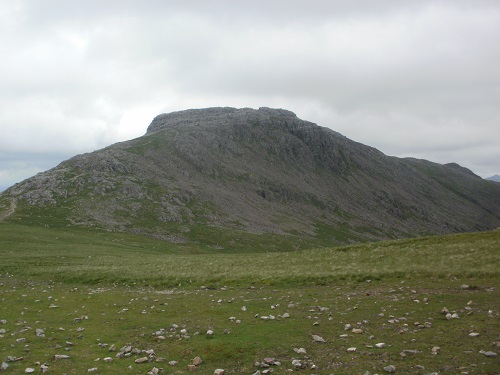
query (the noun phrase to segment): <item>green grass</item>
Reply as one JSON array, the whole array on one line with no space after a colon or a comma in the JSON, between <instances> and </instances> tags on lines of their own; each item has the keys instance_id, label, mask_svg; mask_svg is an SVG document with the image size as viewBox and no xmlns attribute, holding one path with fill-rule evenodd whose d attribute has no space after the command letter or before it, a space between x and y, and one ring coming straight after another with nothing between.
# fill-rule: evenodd
<instances>
[{"instance_id":1,"label":"green grass","mask_svg":"<svg viewBox=\"0 0 500 375\"><path fill-rule=\"evenodd\" d=\"M14 274L19 277L50 279L57 281L90 283L103 282L129 285L136 282L142 285L167 286L186 284L201 285L205 283L214 283L235 285L245 283L282 285L299 284L321 284L343 280L392 279L419 277L437 278L464 277L499 277L500 267L500 231L420 238L364 244L346 247L310 249L298 252L278 252L272 246L267 253L243 253L240 244L231 253L231 248L218 248L213 244L173 244L140 236L79 228L58 229L21 226L12 224L0 224L2 261L0 267L0 274ZM251 240L243 243L252 246ZM267 239L263 235L263 245Z\"/></svg>"},{"instance_id":2,"label":"green grass","mask_svg":"<svg viewBox=\"0 0 500 375\"><path fill-rule=\"evenodd\" d=\"M6 320L0 329L0 362L11 356L24 358L11 364L5 373L17 374L39 362L49 364L49 374L81 374L96 366L101 374L145 374L155 366L166 373L187 373L187 366L196 355L204 360L196 373L212 375L216 368L224 368L227 374L252 373L259 369L253 364L272 356L282 364L273 368L273 375L294 372L309 374L385 374L383 367L393 364L401 374L451 373L498 374L500 359L485 357L479 350L499 352L500 312L500 231L400 240L333 248L320 248L294 252L242 253L240 248L233 250L193 244L172 244L135 235L80 228L45 228L2 223L0 229L0 320ZM136 364L134 360L142 355L119 359L107 348L113 344L119 349L127 344L144 350L151 349L166 361ZM459 319L447 320L441 311L444 307L459 314ZM298 358L307 363L307 368L296 372L291 361ZM360 335L344 329L346 323L364 330ZM313 333L327 340L324 344L312 343ZM69 354L68 360L53 360L54 354ZM35 328L45 329L45 337L35 336ZM383 350L373 347L379 341L388 344ZM433 346L442 347L439 355L430 353ZM151 334L162 329L164 338L160 339ZM297 354L292 349L302 347L308 354ZM182 328L187 330L189 338L179 336ZM265 321L259 317L271 315L277 319ZM209 328L215 331L214 337L204 335ZM357 347L356 353L346 352L349 347ZM102 360L109 356L114 359L109 364ZM171 360L179 361L174 367L167 364ZM469 337L470 332L480 333L479 337ZM172 323L180 327L176 330L170 330ZM67 340L73 344L65 350ZM89 319L73 321L83 316ZM230 316L242 321L237 323Z\"/></svg>"}]
</instances>

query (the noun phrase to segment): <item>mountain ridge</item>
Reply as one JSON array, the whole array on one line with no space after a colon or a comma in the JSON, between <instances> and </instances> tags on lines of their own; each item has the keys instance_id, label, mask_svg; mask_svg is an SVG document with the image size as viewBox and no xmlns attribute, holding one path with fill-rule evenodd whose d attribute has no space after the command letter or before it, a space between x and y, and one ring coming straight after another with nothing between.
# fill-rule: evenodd
<instances>
[{"instance_id":1,"label":"mountain ridge","mask_svg":"<svg viewBox=\"0 0 500 375\"><path fill-rule=\"evenodd\" d=\"M360 241L493 229L500 225L500 188L456 164L442 165L424 160L390 157L372 147L353 141L334 131L300 119L292 112L281 109L262 108L258 109L218 107L180 111L156 116L143 136L69 159L58 166L13 186L0 195L4 213L15 201L16 207L5 220L38 224L94 226L108 230L133 232L177 242L205 241L207 232L223 230L314 239L341 244ZM228 237L224 246L230 245L233 240Z\"/></svg>"}]
</instances>

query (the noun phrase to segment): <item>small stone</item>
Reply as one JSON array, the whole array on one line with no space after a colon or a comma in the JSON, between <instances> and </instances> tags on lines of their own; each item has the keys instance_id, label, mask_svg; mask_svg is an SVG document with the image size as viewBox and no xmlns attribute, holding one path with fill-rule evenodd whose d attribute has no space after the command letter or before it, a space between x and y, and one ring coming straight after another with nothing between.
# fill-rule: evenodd
<instances>
[{"instance_id":1,"label":"small stone","mask_svg":"<svg viewBox=\"0 0 500 375\"><path fill-rule=\"evenodd\" d=\"M198 357L196 357L192 360L192 364L196 366L198 366L202 364L202 360L201 358L197 356Z\"/></svg>"},{"instance_id":2,"label":"small stone","mask_svg":"<svg viewBox=\"0 0 500 375\"><path fill-rule=\"evenodd\" d=\"M225 374L225 370L223 369L217 369L214 371L214 375L223 375Z\"/></svg>"},{"instance_id":3,"label":"small stone","mask_svg":"<svg viewBox=\"0 0 500 375\"><path fill-rule=\"evenodd\" d=\"M356 352L357 348L353 347L351 347L347 349L347 352Z\"/></svg>"},{"instance_id":4,"label":"small stone","mask_svg":"<svg viewBox=\"0 0 500 375\"><path fill-rule=\"evenodd\" d=\"M318 335L312 335L313 342L323 343L327 342L320 336Z\"/></svg>"},{"instance_id":5,"label":"small stone","mask_svg":"<svg viewBox=\"0 0 500 375\"><path fill-rule=\"evenodd\" d=\"M497 353L490 351L486 351L480 350L482 351L478 352L488 357L497 357L498 355Z\"/></svg>"},{"instance_id":6,"label":"small stone","mask_svg":"<svg viewBox=\"0 0 500 375\"><path fill-rule=\"evenodd\" d=\"M0 366L0 370L6 370L9 366L6 362L2 362Z\"/></svg>"},{"instance_id":7,"label":"small stone","mask_svg":"<svg viewBox=\"0 0 500 375\"><path fill-rule=\"evenodd\" d=\"M171 362L170 360L168 364L171 366L174 366L178 364L178 361L172 360Z\"/></svg>"},{"instance_id":8,"label":"small stone","mask_svg":"<svg viewBox=\"0 0 500 375\"><path fill-rule=\"evenodd\" d=\"M438 355L440 352L441 348L437 346L436 346L431 349L431 353L434 355Z\"/></svg>"},{"instance_id":9,"label":"small stone","mask_svg":"<svg viewBox=\"0 0 500 375\"><path fill-rule=\"evenodd\" d=\"M305 348L295 348L292 350L298 354L305 354L307 353Z\"/></svg>"},{"instance_id":10,"label":"small stone","mask_svg":"<svg viewBox=\"0 0 500 375\"><path fill-rule=\"evenodd\" d=\"M97 372L98 370L98 368L96 367L92 368L90 368L87 370L89 374L90 373Z\"/></svg>"},{"instance_id":11,"label":"small stone","mask_svg":"<svg viewBox=\"0 0 500 375\"><path fill-rule=\"evenodd\" d=\"M149 361L149 358L147 357L143 357L136 359L134 362L137 364L145 363Z\"/></svg>"},{"instance_id":12,"label":"small stone","mask_svg":"<svg viewBox=\"0 0 500 375\"><path fill-rule=\"evenodd\" d=\"M49 367L48 365L44 364L43 363L40 367L41 374L42 373L44 373L48 371Z\"/></svg>"},{"instance_id":13,"label":"small stone","mask_svg":"<svg viewBox=\"0 0 500 375\"><path fill-rule=\"evenodd\" d=\"M469 336L472 337L476 337L480 335L480 334L476 332L473 332L469 333Z\"/></svg>"},{"instance_id":14,"label":"small stone","mask_svg":"<svg viewBox=\"0 0 500 375\"><path fill-rule=\"evenodd\" d=\"M207 329L206 335L208 336L212 336L214 335L214 331L210 329L208 331Z\"/></svg>"},{"instance_id":15,"label":"small stone","mask_svg":"<svg viewBox=\"0 0 500 375\"><path fill-rule=\"evenodd\" d=\"M357 334L362 334L364 331L361 329L357 328L353 328L352 331L352 333Z\"/></svg>"},{"instance_id":16,"label":"small stone","mask_svg":"<svg viewBox=\"0 0 500 375\"><path fill-rule=\"evenodd\" d=\"M71 357L68 355L60 354L56 354L55 356L54 354L54 359L57 360L64 359L68 359Z\"/></svg>"},{"instance_id":17,"label":"small stone","mask_svg":"<svg viewBox=\"0 0 500 375\"><path fill-rule=\"evenodd\" d=\"M45 337L45 336L44 332L45 333L44 329L37 328L35 331L36 336L39 337L43 337L41 338Z\"/></svg>"},{"instance_id":18,"label":"small stone","mask_svg":"<svg viewBox=\"0 0 500 375\"><path fill-rule=\"evenodd\" d=\"M396 367L394 365L391 365L384 367L384 371L391 373L395 373L396 371Z\"/></svg>"},{"instance_id":19,"label":"small stone","mask_svg":"<svg viewBox=\"0 0 500 375\"><path fill-rule=\"evenodd\" d=\"M190 365L187 365L187 370L191 372L195 371L198 368L194 365L192 364L188 364Z\"/></svg>"},{"instance_id":20,"label":"small stone","mask_svg":"<svg viewBox=\"0 0 500 375\"><path fill-rule=\"evenodd\" d=\"M35 372L35 370L36 369L32 368L29 367L25 369L25 373L26 373L30 374Z\"/></svg>"},{"instance_id":21,"label":"small stone","mask_svg":"<svg viewBox=\"0 0 500 375\"><path fill-rule=\"evenodd\" d=\"M386 344L382 342L383 343L379 343L375 344L375 347L378 348L385 348L386 346Z\"/></svg>"},{"instance_id":22,"label":"small stone","mask_svg":"<svg viewBox=\"0 0 500 375\"><path fill-rule=\"evenodd\" d=\"M110 357L106 357L102 360L105 362L109 362L108 363L113 361L114 360Z\"/></svg>"}]
</instances>

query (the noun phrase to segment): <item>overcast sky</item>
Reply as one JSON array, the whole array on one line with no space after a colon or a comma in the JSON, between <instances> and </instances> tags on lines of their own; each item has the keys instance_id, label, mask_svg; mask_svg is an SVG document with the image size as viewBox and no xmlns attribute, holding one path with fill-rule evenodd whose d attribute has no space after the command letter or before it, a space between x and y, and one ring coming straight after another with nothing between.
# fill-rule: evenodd
<instances>
[{"instance_id":1,"label":"overcast sky","mask_svg":"<svg viewBox=\"0 0 500 375\"><path fill-rule=\"evenodd\" d=\"M333 129L356 141L375 147L388 155L418 157L441 163L457 162L485 178L500 172L500 1L422 0L323 0L182 1L152 0L0 0L0 191L79 153L89 152L114 143L143 135L155 115L171 111L215 106L284 108L295 112L298 117Z\"/></svg>"}]
</instances>

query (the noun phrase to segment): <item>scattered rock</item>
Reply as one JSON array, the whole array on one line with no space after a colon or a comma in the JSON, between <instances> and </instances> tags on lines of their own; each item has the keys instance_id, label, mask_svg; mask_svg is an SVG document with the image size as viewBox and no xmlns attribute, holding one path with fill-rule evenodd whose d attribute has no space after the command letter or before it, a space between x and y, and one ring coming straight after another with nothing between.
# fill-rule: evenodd
<instances>
[{"instance_id":1,"label":"scattered rock","mask_svg":"<svg viewBox=\"0 0 500 375\"><path fill-rule=\"evenodd\" d=\"M172 360L173 361L169 361L169 365L172 366L174 366L178 364L178 361Z\"/></svg>"},{"instance_id":2,"label":"scattered rock","mask_svg":"<svg viewBox=\"0 0 500 375\"><path fill-rule=\"evenodd\" d=\"M190 365L187 365L187 370L191 372L195 371L198 368L194 365L192 364L188 364Z\"/></svg>"},{"instance_id":3,"label":"scattered rock","mask_svg":"<svg viewBox=\"0 0 500 375\"><path fill-rule=\"evenodd\" d=\"M292 361L292 366L296 368L297 369L301 369L306 368L306 364L301 361L302 360L295 359L293 360Z\"/></svg>"},{"instance_id":4,"label":"scattered rock","mask_svg":"<svg viewBox=\"0 0 500 375\"><path fill-rule=\"evenodd\" d=\"M293 349L294 351L295 352L299 354L305 354L307 353L305 348L295 348Z\"/></svg>"},{"instance_id":5,"label":"scattered rock","mask_svg":"<svg viewBox=\"0 0 500 375\"><path fill-rule=\"evenodd\" d=\"M200 357L196 357L192 360L192 364L195 366L198 366L202 364L202 359Z\"/></svg>"},{"instance_id":6,"label":"scattered rock","mask_svg":"<svg viewBox=\"0 0 500 375\"><path fill-rule=\"evenodd\" d=\"M438 355L440 352L441 348L437 346L436 346L431 349L431 353L434 355Z\"/></svg>"},{"instance_id":7,"label":"scattered rock","mask_svg":"<svg viewBox=\"0 0 500 375\"><path fill-rule=\"evenodd\" d=\"M321 336L317 335L312 335L313 342L323 343L327 343L326 342Z\"/></svg>"},{"instance_id":8,"label":"scattered rock","mask_svg":"<svg viewBox=\"0 0 500 375\"><path fill-rule=\"evenodd\" d=\"M55 356L54 354L54 359L57 360L64 359L68 359L71 357L68 355L60 354L56 354Z\"/></svg>"},{"instance_id":9,"label":"scattered rock","mask_svg":"<svg viewBox=\"0 0 500 375\"><path fill-rule=\"evenodd\" d=\"M476 337L480 335L480 334L476 332L473 332L469 333L469 336L472 337Z\"/></svg>"},{"instance_id":10,"label":"scattered rock","mask_svg":"<svg viewBox=\"0 0 500 375\"><path fill-rule=\"evenodd\" d=\"M89 374L90 373L97 372L98 370L98 368L96 367L92 368L90 368L87 370Z\"/></svg>"},{"instance_id":11,"label":"scattered rock","mask_svg":"<svg viewBox=\"0 0 500 375\"><path fill-rule=\"evenodd\" d=\"M214 375L225 375L225 370L223 369L217 369L214 371Z\"/></svg>"},{"instance_id":12,"label":"scattered rock","mask_svg":"<svg viewBox=\"0 0 500 375\"><path fill-rule=\"evenodd\" d=\"M375 344L375 347L378 348L385 348L386 346L386 344L382 342L383 343L379 343Z\"/></svg>"},{"instance_id":13,"label":"scattered rock","mask_svg":"<svg viewBox=\"0 0 500 375\"><path fill-rule=\"evenodd\" d=\"M0 366L0 370L6 370L9 366L6 362L2 362Z\"/></svg>"},{"instance_id":14,"label":"scattered rock","mask_svg":"<svg viewBox=\"0 0 500 375\"><path fill-rule=\"evenodd\" d=\"M358 328L353 328L351 332L355 334L362 334L364 331L362 329Z\"/></svg>"},{"instance_id":15,"label":"scattered rock","mask_svg":"<svg viewBox=\"0 0 500 375\"><path fill-rule=\"evenodd\" d=\"M357 348L353 347L351 347L347 349L347 352L356 352Z\"/></svg>"},{"instance_id":16,"label":"scattered rock","mask_svg":"<svg viewBox=\"0 0 500 375\"><path fill-rule=\"evenodd\" d=\"M497 353L490 351L485 351L481 350L480 352L479 350L479 353L484 355L488 357L497 357L498 355Z\"/></svg>"},{"instance_id":17,"label":"scattered rock","mask_svg":"<svg viewBox=\"0 0 500 375\"><path fill-rule=\"evenodd\" d=\"M394 365L391 365L384 367L384 371L391 373L395 373L396 371L396 367Z\"/></svg>"},{"instance_id":18,"label":"scattered rock","mask_svg":"<svg viewBox=\"0 0 500 375\"><path fill-rule=\"evenodd\" d=\"M25 369L25 373L30 374L35 372L35 370L36 369L32 368L29 367Z\"/></svg>"},{"instance_id":19,"label":"scattered rock","mask_svg":"<svg viewBox=\"0 0 500 375\"><path fill-rule=\"evenodd\" d=\"M138 364L149 362L149 358L147 357L142 357L137 359L134 361L137 365Z\"/></svg>"}]
</instances>

